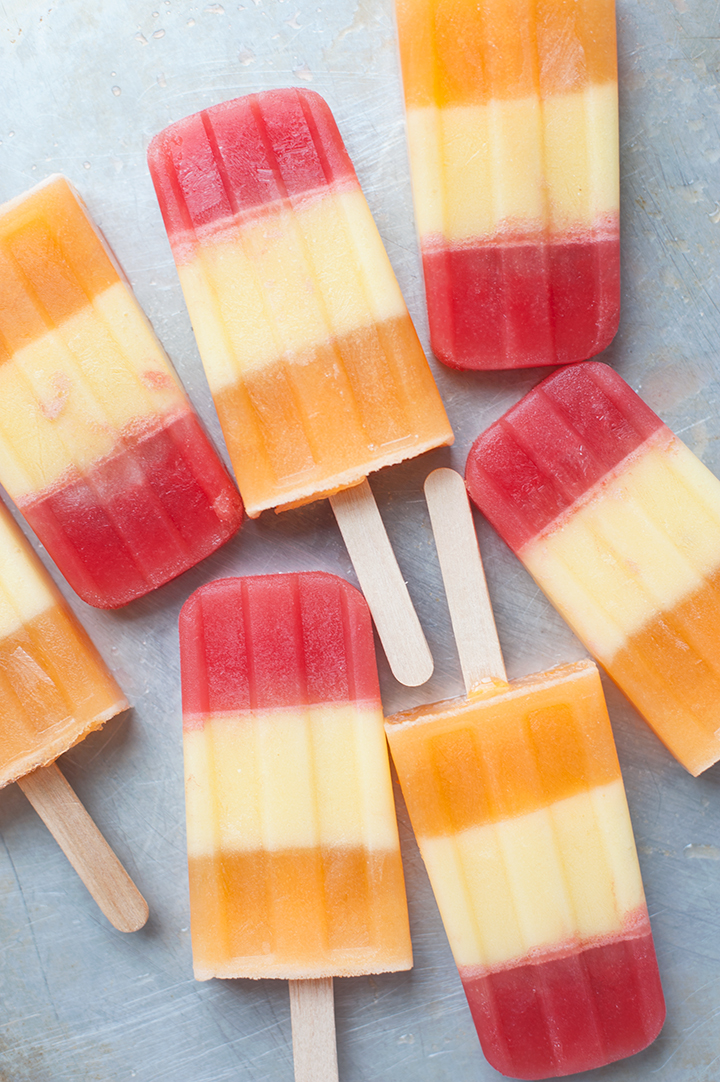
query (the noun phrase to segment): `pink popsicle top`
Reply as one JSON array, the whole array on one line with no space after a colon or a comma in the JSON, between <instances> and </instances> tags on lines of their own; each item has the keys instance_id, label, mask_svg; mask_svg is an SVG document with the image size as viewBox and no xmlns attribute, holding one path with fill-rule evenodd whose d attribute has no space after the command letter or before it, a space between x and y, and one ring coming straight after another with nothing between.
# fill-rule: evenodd
<instances>
[{"instance_id":1,"label":"pink popsicle top","mask_svg":"<svg viewBox=\"0 0 720 1082\"><path fill-rule=\"evenodd\" d=\"M474 443L467 459L466 480L470 496L511 548L519 551L664 425L660 419L614 370L599 362L585 362L557 370L538 385L488 429Z\"/></svg>"},{"instance_id":2,"label":"pink popsicle top","mask_svg":"<svg viewBox=\"0 0 720 1082\"><path fill-rule=\"evenodd\" d=\"M372 628L369 611L362 595L341 578L320 571L216 580L200 588L187 600L180 614L180 635L183 681L183 708L187 724L202 723L198 716L212 712L268 709L334 702L380 702Z\"/></svg>"}]
</instances>

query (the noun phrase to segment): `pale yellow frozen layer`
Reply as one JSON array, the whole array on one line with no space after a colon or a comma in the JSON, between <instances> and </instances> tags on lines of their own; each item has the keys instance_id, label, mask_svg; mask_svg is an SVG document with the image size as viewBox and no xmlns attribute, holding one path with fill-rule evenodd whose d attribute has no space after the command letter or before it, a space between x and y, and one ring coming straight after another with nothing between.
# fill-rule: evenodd
<instances>
[{"instance_id":1,"label":"pale yellow frozen layer","mask_svg":"<svg viewBox=\"0 0 720 1082\"><path fill-rule=\"evenodd\" d=\"M81 472L114 449L120 433L139 432L188 407L185 396L148 322L124 282L117 281L56 327L18 350L0 366L0 479L15 501L44 490L62 478L73 466Z\"/></svg>"},{"instance_id":2,"label":"pale yellow frozen layer","mask_svg":"<svg viewBox=\"0 0 720 1082\"><path fill-rule=\"evenodd\" d=\"M720 481L680 442L663 428L611 478L605 480L545 534L523 547L519 554L523 562L590 650L607 664L633 634L658 616L705 586L705 580L720 568Z\"/></svg>"},{"instance_id":3,"label":"pale yellow frozen layer","mask_svg":"<svg viewBox=\"0 0 720 1082\"><path fill-rule=\"evenodd\" d=\"M289 850L323 845L345 847L363 845L369 849L390 850L398 845L386 747L377 709L366 709L350 704L309 706L305 711L283 710L245 715L215 715L200 729L186 729L184 735L188 852L191 857L206 856L216 851Z\"/></svg>"},{"instance_id":4,"label":"pale yellow frozen layer","mask_svg":"<svg viewBox=\"0 0 720 1082\"><path fill-rule=\"evenodd\" d=\"M406 315L406 306L362 191L329 191L321 197L310 199L294 209L277 206L242 225L229 224L218 234L205 237L189 259L178 262L178 270L209 384L214 395L235 384L239 377L270 367L282 356L301 359L320 345L376 323Z\"/></svg>"},{"instance_id":5,"label":"pale yellow frozen layer","mask_svg":"<svg viewBox=\"0 0 720 1082\"><path fill-rule=\"evenodd\" d=\"M623 784L618 780L529 813L498 822L471 827L451 837L417 837L456 962L459 966L492 966L527 956L530 952L617 933L634 910L645 903Z\"/></svg>"},{"instance_id":6,"label":"pale yellow frozen layer","mask_svg":"<svg viewBox=\"0 0 720 1082\"><path fill-rule=\"evenodd\" d=\"M500 231L535 232L546 229L558 233L591 228L604 218L614 218L619 210L617 88L613 83L592 85L581 91L553 95L541 101L538 97L498 99L481 104L410 107L407 113L408 140L417 228L421 238L440 235L453 244L494 235Z\"/></svg>"},{"instance_id":7,"label":"pale yellow frozen layer","mask_svg":"<svg viewBox=\"0 0 720 1082\"><path fill-rule=\"evenodd\" d=\"M18 632L21 627L57 603L58 597L51 587L49 578L39 574L34 564L28 557L28 547L4 507L0 507L0 640Z\"/></svg>"}]
</instances>

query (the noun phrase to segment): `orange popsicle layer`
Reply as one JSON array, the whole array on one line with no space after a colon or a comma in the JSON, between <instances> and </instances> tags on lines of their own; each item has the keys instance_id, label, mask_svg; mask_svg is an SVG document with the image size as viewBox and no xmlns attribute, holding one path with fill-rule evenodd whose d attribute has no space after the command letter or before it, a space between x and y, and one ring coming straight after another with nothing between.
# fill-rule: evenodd
<instances>
[{"instance_id":1,"label":"orange popsicle layer","mask_svg":"<svg viewBox=\"0 0 720 1082\"><path fill-rule=\"evenodd\" d=\"M129 705L86 634L69 609L4 507L0 507L0 786L20 777L39 766L46 765Z\"/></svg>"},{"instance_id":2,"label":"orange popsicle layer","mask_svg":"<svg viewBox=\"0 0 720 1082\"><path fill-rule=\"evenodd\" d=\"M433 349L446 364L462 368L506 368L586 360L606 346L616 331L619 302L617 82L614 3L610 0L540 0L536 3L501 0L441 3L436 0L396 0L415 211L423 258Z\"/></svg>"},{"instance_id":3,"label":"orange popsicle layer","mask_svg":"<svg viewBox=\"0 0 720 1082\"><path fill-rule=\"evenodd\" d=\"M242 510L239 496L200 425L162 349L105 244L75 192L63 177L54 177L0 208L0 479L77 592L90 604L112 608L138 597L190 567L230 537L240 525Z\"/></svg>"},{"instance_id":4,"label":"orange popsicle layer","mask_svg":"<svg viewBox=\"0 0 720 1082\"><path fill-rule=\"evenodd\" d=\"M217 406L234 469L249 515L310 501L360 482L370 472L452 441L451 429L389 262L331 113L317 93L284 89L227 102L172 125L150 143L149 162L207 376Z\"/></svg>"}]
</instances>

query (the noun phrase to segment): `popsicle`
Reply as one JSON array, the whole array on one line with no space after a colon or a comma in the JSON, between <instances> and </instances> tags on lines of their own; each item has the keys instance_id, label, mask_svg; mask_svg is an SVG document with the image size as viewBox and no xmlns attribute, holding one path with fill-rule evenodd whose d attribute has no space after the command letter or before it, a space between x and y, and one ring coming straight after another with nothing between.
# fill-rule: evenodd
<instances>
[{"instance_id":1,"label":"popsicle","mask_svg":"<svg viewBox=\"0 0 720 1082\"><path fill-rule=\"evenodd\" d=\"M476 440L467 461L469 493L586 646L620 686L673 755L695 776L720 759L717 707L720 694L720 482L613 370L597 362L557 371L542 382Z\"/></svg>"},{"instance_id":2,"label":"popsicle","mask_svg":"<svg viewBox=\"0 0 720 1082\"><path fill-rule=\"evenodd\" d=\"M387 256L331 112L318 93L284 88L225 102L173 124L154 138L148 150L149 164L197 341L247 513L254 518L267 508L284 509L329 496L382 639L399 680L422 683L433 669L423 637L418 649L423 658L418 674L399 674L393 657L408 658L409 618L400 626L398 649L389 644L384 618L389 598L402 595L404 607L410 604L386 537L374 540L382 526L365 479L369 473L453 441L452 431ZM356 536L371 529L373 541L364 567L356 557ZM369 579L379 562L381 545L388 570L379 589ZM355 531L345 508L351 502L356 512L367 510Z\"/></svg>"},{"instance_id":3,"label":"popsicle","mask_svg":"<svg viewBox=\"0 0 720 1082\"><path fill-rule=\"evenodd\" d=\"M118 713L128 708L128 703L91 642L5 508L0 501L0 788L16 780L45 822L105 915L121 931L133 931L142 926L149 916L146 903L55 764L55 759Z\"/></svg>"},{"instance_id":4,"label":"popsicle","mask_svg":"<svg viewBox=\"0 0 720 1082\"><path fill-rule=\"evenodd\" d=\"M614 0L481 0L395 0L414 203L423 264L432 349L449 366L464 369L500 369L574 362L590 358L608 345L616 332L619 315L619 194L617 80Z\"/></svg>"},{"instance_id":5,"label":"popsicle","mask_svg":"<svg viewBox=\"0 0 720 1082\"><path fill-rule=\"evenodd\" d=\"M196 979L282 977L291 980L296 1080L336 1077L331 977L380 973L411 968L412 960L404 886L369 613L362 596L343 580L320 571L219 580L197 589L181 610L180 629L187 827L193 960ZM305 1074L303 1064L321 1054L301 1040L303 1004L314 998L325 1007L327 1072Z\"/></svg>"},{"instance_id":6,"label":"popsicle","mask_svg":"<svg viewBox=\"0 0 720 1082\"><path fill-rule=\"evenodd\" d=\"M0 207L0 481L77 593L91 605L108 608L120 606L177 576L223 544L240 527L242 503L108 247L93 224L81 200L66 179L56 175Z\"/></svg>"},{"instance_id":7,"label":"popsicle","mask_svg":"<svg viewBox=\"0 0 720 1082\"><path fill-rule=\"evenodd\" d=\"M426 491L468 697L420 707L387 718L386 731L406 803L485 1055L494 1068L513 1078L534 1079L561 1076L601 1066L640 1051L656 1037L664 1021L664 1002L624 788L597 669L589 659L508 683L495 632L469 508L461 477L441 469L428 477Z\"/></svg>"}]
</instances>

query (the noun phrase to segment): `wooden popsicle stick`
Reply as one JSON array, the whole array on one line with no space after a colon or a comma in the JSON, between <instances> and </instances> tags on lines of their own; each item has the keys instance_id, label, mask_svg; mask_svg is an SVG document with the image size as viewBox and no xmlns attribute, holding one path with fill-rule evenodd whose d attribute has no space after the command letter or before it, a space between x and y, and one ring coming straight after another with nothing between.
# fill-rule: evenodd
<instances>
[{"instance_id":1,"label":"wooden popsicle stick","mask_svg":"<svg viewBox=\"0 0 720 1082\"><path fill-rule=\"evenodd\" d=\"M416 686L426 682L432 674L434 665L429 648L393 551L369 484L366 479L361 484L332 495L329 499L392 671L398 681L409 686Z\"/></svg>"},{"instance_id":2,"label":"wooden popsicle stick","mask_svg":"<svg viewBox=\"0 0 720 1082\"><path fill-rule=\"evenodd\" d=\"M138 930L146 923L149 913L147 903L56 764L39 768L18 780L18 784L57 842L105 916L119 931L130 932Z\"/></svg>"},{"instance_id":3,"label":"wooden popsicle stick","mask_svg":"<svg viewBox=\"0 0 720 1082\"><path fill-rule=\"evenodd\" d=\"M333 993L333 977L312 980L290 980L289 985L291 1011L294 1069L295 1082L338 1082L338 1072Z\"/></svg>"},{"instance_id":4,"label":"wooden popsicle stick","mask_svg":"<svg viewBox=\"0 0 720 1082\"><path fill-rule=\"evenodd\" d=\"M468 695L491 682L507 683L507 679L470 507L463 478L453 469L442 468L434 471L427 477L424 488L464 680Z\"/></svg>"}]
</instances>

